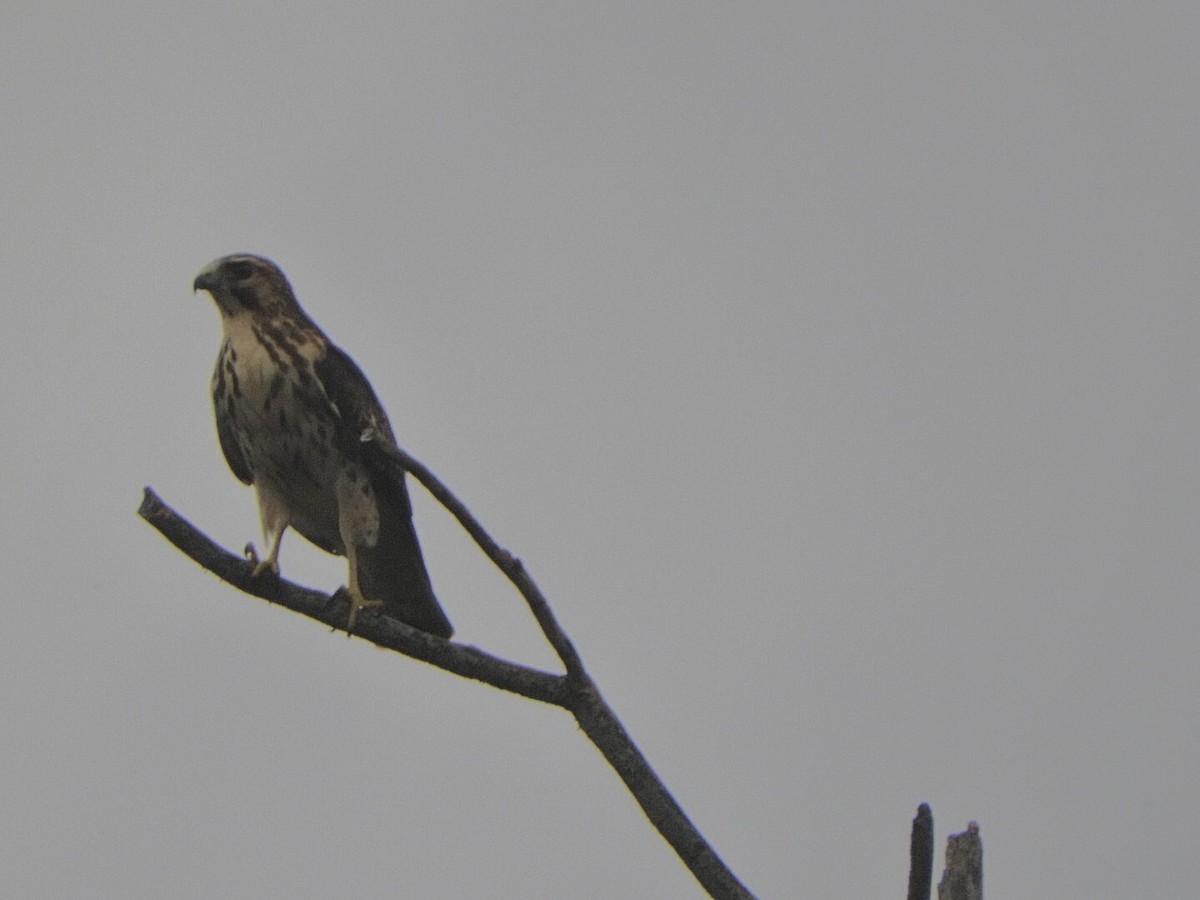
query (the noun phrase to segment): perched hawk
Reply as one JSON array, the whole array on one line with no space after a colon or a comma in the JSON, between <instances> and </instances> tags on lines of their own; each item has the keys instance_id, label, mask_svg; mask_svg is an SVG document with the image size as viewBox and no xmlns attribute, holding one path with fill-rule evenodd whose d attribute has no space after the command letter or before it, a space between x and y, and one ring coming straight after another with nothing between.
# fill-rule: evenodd
<instances>
[{"instance_id":1,"label":"perched hawk","mask_svg":"<svg viewBox=\"0 0 1200 900\"><path fill-rule=\"evenodd\" d=\"M290 525L326 552L349 557L350 628L363 608L380 607L388 615L434 635L449 638L453 630L433 592L414 528L410 501L403 480L392 475L379 448L396 445L386 414L361 370L303 313L282 270L266 259L251 255L230 255L214 261L195 278L193 290L209 292L220 311L224 338L213 375L212 388L219 442L233 474L255 488L268 555L256 563L255 575L277 571L282 535Z\"/></svg>"}]
</instances>

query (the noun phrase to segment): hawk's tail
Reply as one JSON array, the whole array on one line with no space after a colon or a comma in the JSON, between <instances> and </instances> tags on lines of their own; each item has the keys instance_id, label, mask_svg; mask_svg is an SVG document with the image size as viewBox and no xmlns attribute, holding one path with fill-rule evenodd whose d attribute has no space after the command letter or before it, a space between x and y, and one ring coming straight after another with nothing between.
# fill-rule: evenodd
<instances>
[{"instance_id":1,"label":"hawk's tail","mask_svg":"<svg viewBox=\"0 0 1200 900\"><path fill-rule=\"evenodd\" d=\"M374 547L359 547L356 552L359 586L366 597L383 601L385 614L423 631L447 639L451 637L453 629L435 595L426 569L411 515L411 507L404 481L384 476L373 478L380 518L379 539Z\"/></svg>"}]
</instances>

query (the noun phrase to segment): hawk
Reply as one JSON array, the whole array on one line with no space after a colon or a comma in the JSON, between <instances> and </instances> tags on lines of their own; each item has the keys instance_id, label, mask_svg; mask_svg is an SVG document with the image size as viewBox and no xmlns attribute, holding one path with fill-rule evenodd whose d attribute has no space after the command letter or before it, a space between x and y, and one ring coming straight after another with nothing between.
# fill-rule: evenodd
<instances>
[{"instance_id":1,"label":"hawk","mask_svg":"<svg viewBox=\"0 0 1200 900\"><path fill-rule=\"evenodd\" d=\"M247 549L257 577L268 571L278 574L281 539L289 525L326 552L348 557L350 609L348 630L352 630L362 608L381 608L386 614L428 633L449 639L453 630L433 591L413 524L411 506L402 473L393 474L381 450L396 444L384 410L363 373L347 354L334 345L302 310L285 275L274 263L256 255L240 254L217 258L195 278L193 289L210 293L221 314L223 340L211 382L219 444L234 475L255 488L263 533L270 550L261 561L250 544Z\"/></svg>"}]
</instances>

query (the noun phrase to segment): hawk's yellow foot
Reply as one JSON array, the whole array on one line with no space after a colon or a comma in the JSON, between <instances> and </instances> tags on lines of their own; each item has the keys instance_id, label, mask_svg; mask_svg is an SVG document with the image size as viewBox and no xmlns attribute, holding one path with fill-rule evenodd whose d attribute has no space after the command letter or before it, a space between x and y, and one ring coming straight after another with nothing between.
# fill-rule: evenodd
<instances>
[{"instance_id":1,"label":"hawk's yellow foot","mask_svg":"<svg viewBox=\"0 0 1200 900\"><path fill-rule=\"evenodd\" d=\"M270 555L264 560L260 560L253 542L248 542L243 551L246 559L255 565L250 577L257 578L269 570L272 575L278 576L280 571L278 560L278 543Z\"/></svg>"},{"instance_id":2,"label":"hawk's yellow foot","mask_svg":"<svg viewBox=\"0 0 1200 900\"><path fill-rule=\"evenodd\" d=\"M379 609L383 607L383 601L367 598L361 589L358 582L356 561L352 551L349 571L350 583L346 591L350 606L347 627L347 635L352 633L360 611L367 609Z\"/></svg>"},{"instance_id":3,"label":"hawk's yellow foot","mask_svg":"<svg viewBox=\"0 0 1200 900\"><path fill-rule=\"evenodd\" d=\"M368 599L354 588L346 590L350 605L347 627L347 634L352 634L360 611L366 609L379 609L383 607L383 601Z\"/></svg>"}]
</instances>

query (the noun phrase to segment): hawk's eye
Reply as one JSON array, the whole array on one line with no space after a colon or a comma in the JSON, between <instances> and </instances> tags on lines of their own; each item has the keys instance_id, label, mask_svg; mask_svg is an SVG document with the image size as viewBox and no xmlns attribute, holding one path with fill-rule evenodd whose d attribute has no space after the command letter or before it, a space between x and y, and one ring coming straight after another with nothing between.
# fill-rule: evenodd
<instances>
[{"instance_id":1,"label":"hawk's eye","mask_svg":"<svg viewBox=\"0 0 1200 900\"><path fill-rule=\"evenodd\" d=\"M233 262L228 264L228 270L234 279L238 281L248 280L252 275L254 270L252 265L247 262Z\"/></svg>"}]
</instances>

